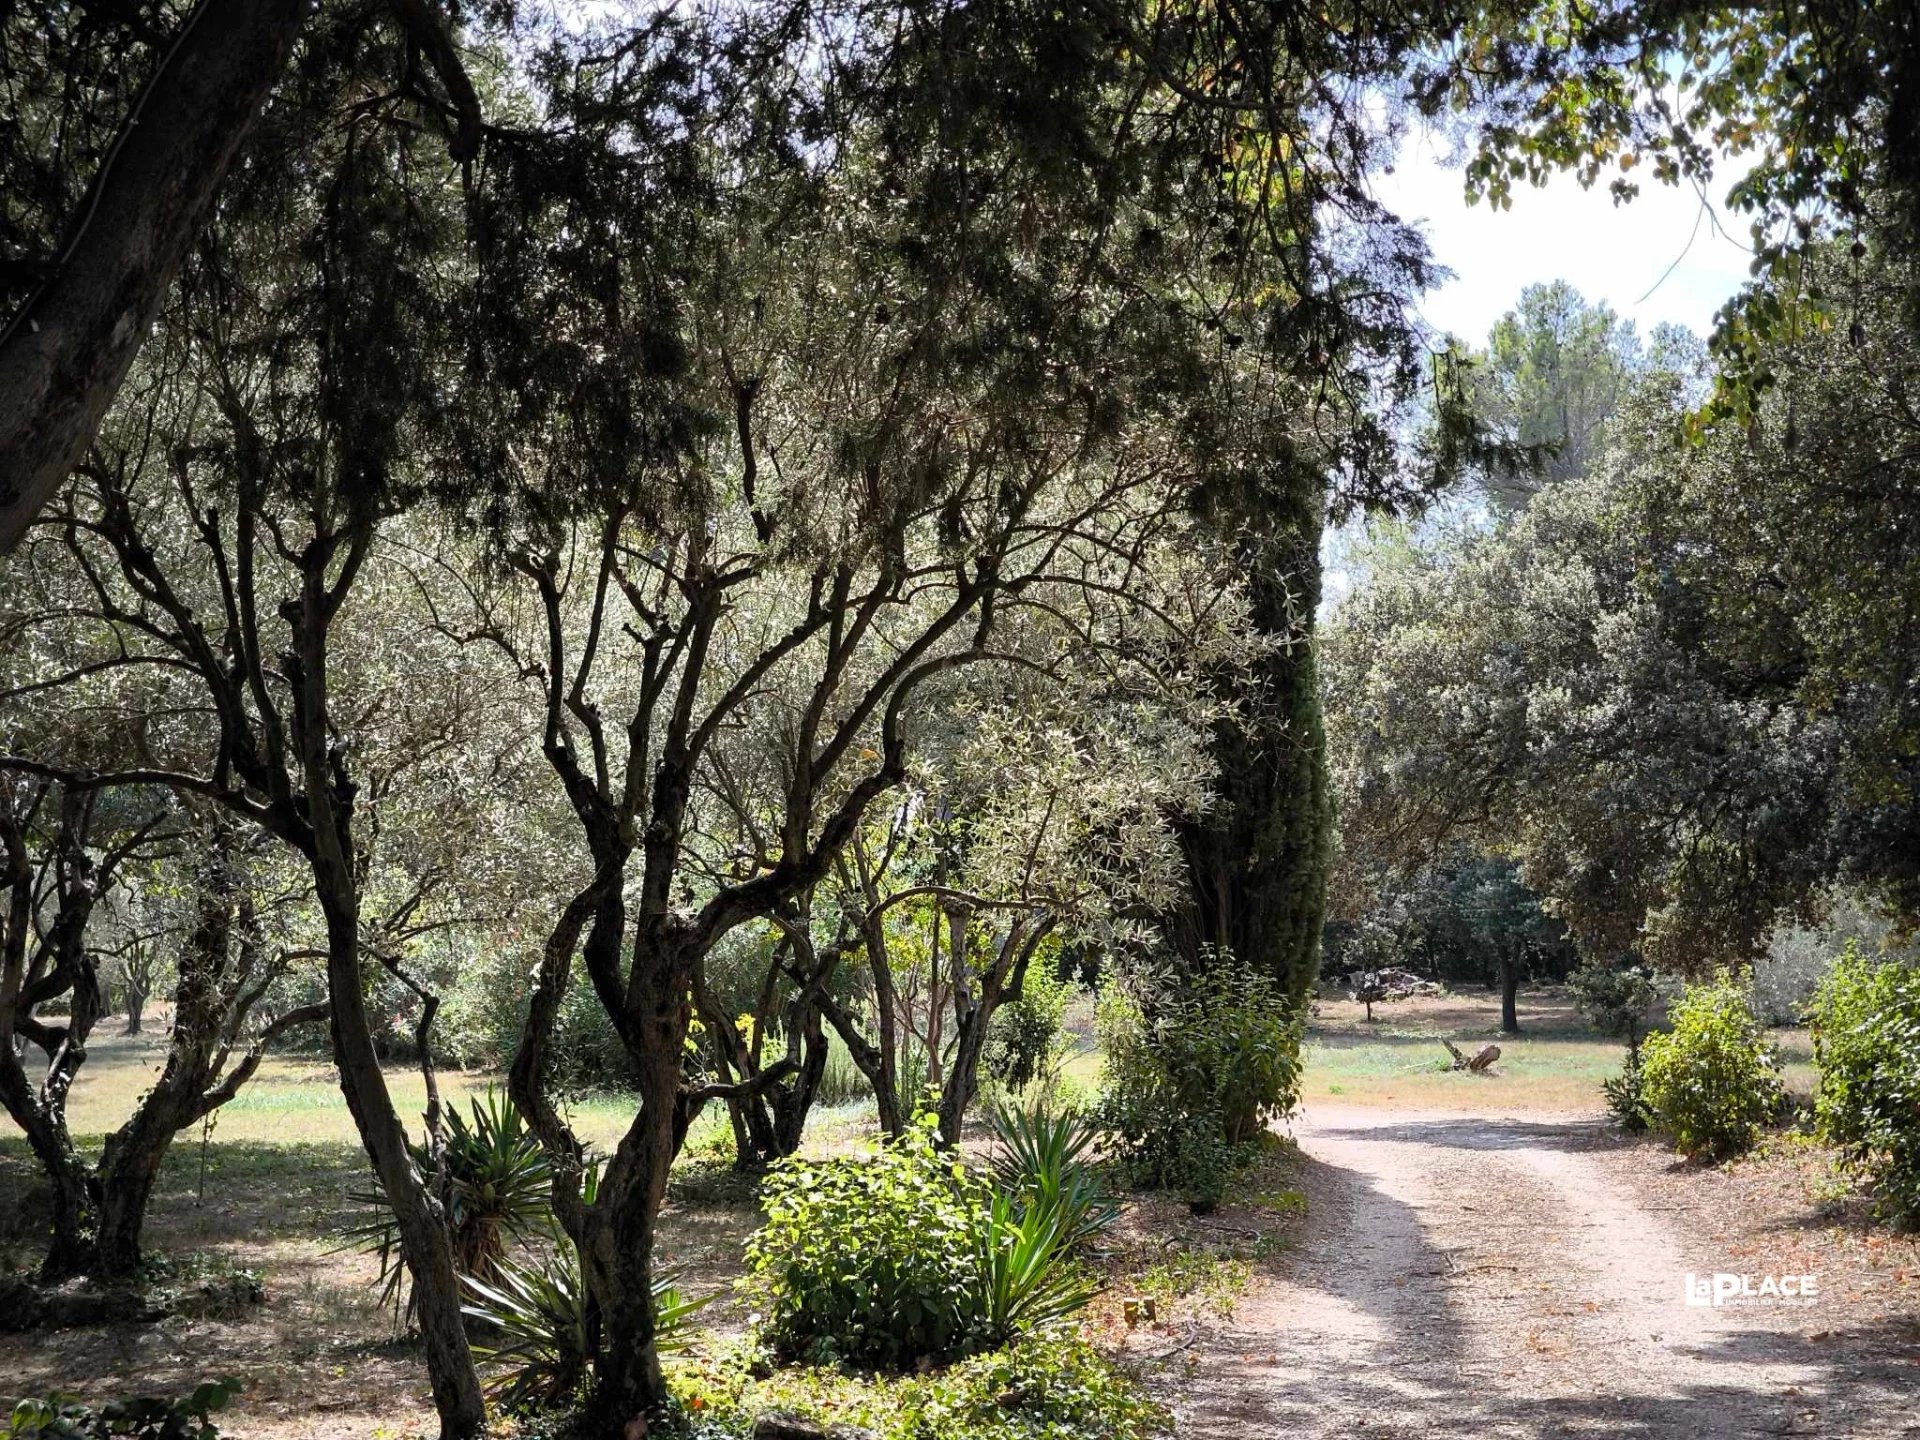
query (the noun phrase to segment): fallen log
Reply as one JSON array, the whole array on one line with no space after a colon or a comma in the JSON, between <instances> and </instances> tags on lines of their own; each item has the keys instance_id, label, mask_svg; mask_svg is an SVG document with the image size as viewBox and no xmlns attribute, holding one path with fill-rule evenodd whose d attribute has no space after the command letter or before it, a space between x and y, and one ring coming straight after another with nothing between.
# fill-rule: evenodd
<instances>
[{"instance_id":1,"label":"fallen log","mask_svg":"<svg viewBox=\"0 0 1920 1440\"><path fill-rule=\"evenodd\" d=\"M1466 1070L1475 1073L1487 1073L1500 1056L1501 1050L1497 1044L1489 1043L1469 1057L1450 1041L1442 1039L1442 1043L1453 1059L1449 1070L1456 1071Z\"/></svg>"}]
</instances>

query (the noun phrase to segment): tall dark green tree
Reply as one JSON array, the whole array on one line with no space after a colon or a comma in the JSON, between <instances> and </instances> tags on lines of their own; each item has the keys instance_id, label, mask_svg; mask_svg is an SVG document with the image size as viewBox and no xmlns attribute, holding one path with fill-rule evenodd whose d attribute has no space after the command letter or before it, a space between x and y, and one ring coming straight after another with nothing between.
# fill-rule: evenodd
<instances>
[{"instance_id":1,"label":"tall dark green tree","mask_svg":"<svg viewBox=\"0 0 1920 1440\"><path fill-rule=\"evenodd\" d=\"M1218 800L1214 809L1182 826L1192 900L1175 922L1191 958L1198 960L1202 947L1218 947L1277 979L1296 1002L1303 1002L1317 978L1333 817L1326 757L1315 621L1320 599L1320 539L1329 500L1325 475L1313 466L1276 461L1273 474L1243 487L1206 487L1207 516L1233 546L1248 578L1255 622L1271 645L1238 686L1239 712L1217 728Z\"/></svg>"},{"instance_id":2,"label":"tall dark green tree","mask_svg":"<svg viewBox=\"0 0 1920 1440\"><path fill-rule=\"evenodd\" d=\"M1587 473L1607 423L1618 408L1641 357L1641 346L1630 322L1621 321L1606 304L1589 304L1571 286L1562 281L1528 287L1490 332L1484 350L1474 355L1470 384L1474 413L1488 429L1528 456L1530 463L1512 472L1493 470L1482 481L1489 500L1503 513L1517 512L1540 486Z\"/></svg>"}]
</instances>

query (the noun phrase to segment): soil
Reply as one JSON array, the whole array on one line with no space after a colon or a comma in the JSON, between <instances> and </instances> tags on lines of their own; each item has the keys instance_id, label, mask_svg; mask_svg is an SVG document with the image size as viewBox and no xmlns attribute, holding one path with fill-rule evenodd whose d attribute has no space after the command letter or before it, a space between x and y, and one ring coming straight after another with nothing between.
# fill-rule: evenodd
<instances>
[{"instance_id":1,"label":"soil","mask_svg":"<svg viewBox=\"0 0 1920 1440\"><path fill-rule=\"evenodd\" d=\"M1887 1440L1920 1432L1920 1247L1849 1217L1826 1215L1779 1157L1712 1173L1681 1165L1651 1145L1623 1142L1596 1120L1554 1117L1510 1118L1315 1106L1295 1125L1309 1210L1297 1248L1277 1274L1258 1281L1227 1320L1150 1362L1151 1382L1174 1411L1176 1435L1241 1440L1272 1435L1408 1440L1441 1433L1504 1437L1594 1436L1707 1440L1786 1435ZM1810 1303L1686 1304L1684 1275L1817 1273L1819 1292ZM1159 1336L1129 1342L1143 1356Z\"/></svg>"}]
</instances>

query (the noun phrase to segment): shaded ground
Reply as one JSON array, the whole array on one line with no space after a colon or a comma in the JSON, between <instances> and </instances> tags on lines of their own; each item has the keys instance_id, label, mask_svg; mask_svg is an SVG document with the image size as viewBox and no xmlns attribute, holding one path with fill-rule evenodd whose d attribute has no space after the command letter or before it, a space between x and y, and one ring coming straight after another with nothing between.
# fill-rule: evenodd
<instances>
[{"instance_id":1,"label":"shaded ground","mask_svg":"<svg viewBox=\"0 0 1920 1440\"><path fill-rule=\"evenodd\" d=\"M1701 1190L1721 1177L1682 1172L1647 1147L1622 1147L1594 1121L1424 1113L1314 1105L1297 1127L1311 1214L1300 1252L1284 1277L1256 1287L1225 1324L1157 1369L1155 1384L1174 1406L1181 1436L1424 1437L1443 1432L1482 1436L1737 1437L1797 1434L1879 1440L1920 1432L1920 1339L1904 1282L1881 1286L1878 1304L1864 1305L1843 1250L1832 1240L1773 1246L1780 1216L1751 1202L1709 1209ZM1685 1304L1683 1274L1718 1270L1762 1274L1832 1261L1840 1268L1814 1305L1698 1308Z\"/></svg>"}]
</instances>

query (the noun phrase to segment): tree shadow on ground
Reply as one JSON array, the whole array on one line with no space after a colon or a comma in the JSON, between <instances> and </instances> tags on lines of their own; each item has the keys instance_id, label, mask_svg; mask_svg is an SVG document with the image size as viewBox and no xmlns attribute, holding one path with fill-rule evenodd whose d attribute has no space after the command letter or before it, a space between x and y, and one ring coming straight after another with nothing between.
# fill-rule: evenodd
<instances>
[{"instance_id":1,"label":"tree shadow on ground","mask_svg":"<svg viewBox=\"0 0 1920 1440\"><path fill-rule=\"evenodd\" d=\"M1298 1180L1308 1199L1308 1221L1284 1278L1196 1343L1149 1358L1149 1389L1178 1411L1177 1433L1199 1440L1316 1433L1321 1414L1443 1415L1465 1382L1459 1331L1446 1315L1448 1256L1428 1242L1415 1211L1362 1175L1302 1154ZM1364 1263L1347 1263L1364 1251Z\"/></svg>"},{"instance_id":2,"label":"tree shadow on ground","mask_svg":"<svg viewBox=\"0 0 1920 1440\"><path fill-rule=\"evenodd\" d=\"M1378 1125L1318 1126L1315 1132L1330 1139L1424 1144L1471 1151L1538 1149L1578 1152L1610 1147L1615 1141L1604 1122L1594 1120L1494 1118L1472 1115L1422 1117Z\"/></svg>"},{"instance_id":3,"label":"tree shadow on ground","mask_svg":"<svg viewBox=\"0 0 1920 1440\"><path fill-rule=\"evenodd\" d=\"M1699 1362L1744 1367L1793 1367L1794 1382L1761 1392L1740 1383L1681 1383L1659 1394L1609 1393L1603 1385L1592 1394L1488 1399L1462 1406L1454 1420L1473 1422L1482 1433L1551 1436L1606 1436L1629 1440L1720 1440L1763 1435L1806 1435L1828 1440L1886 1440L1920 1434L1920 1327L1906 1319L1811 1335L1764 1328L1712 1331L1682 1351Z\"/></svg>"}]
</instances>

